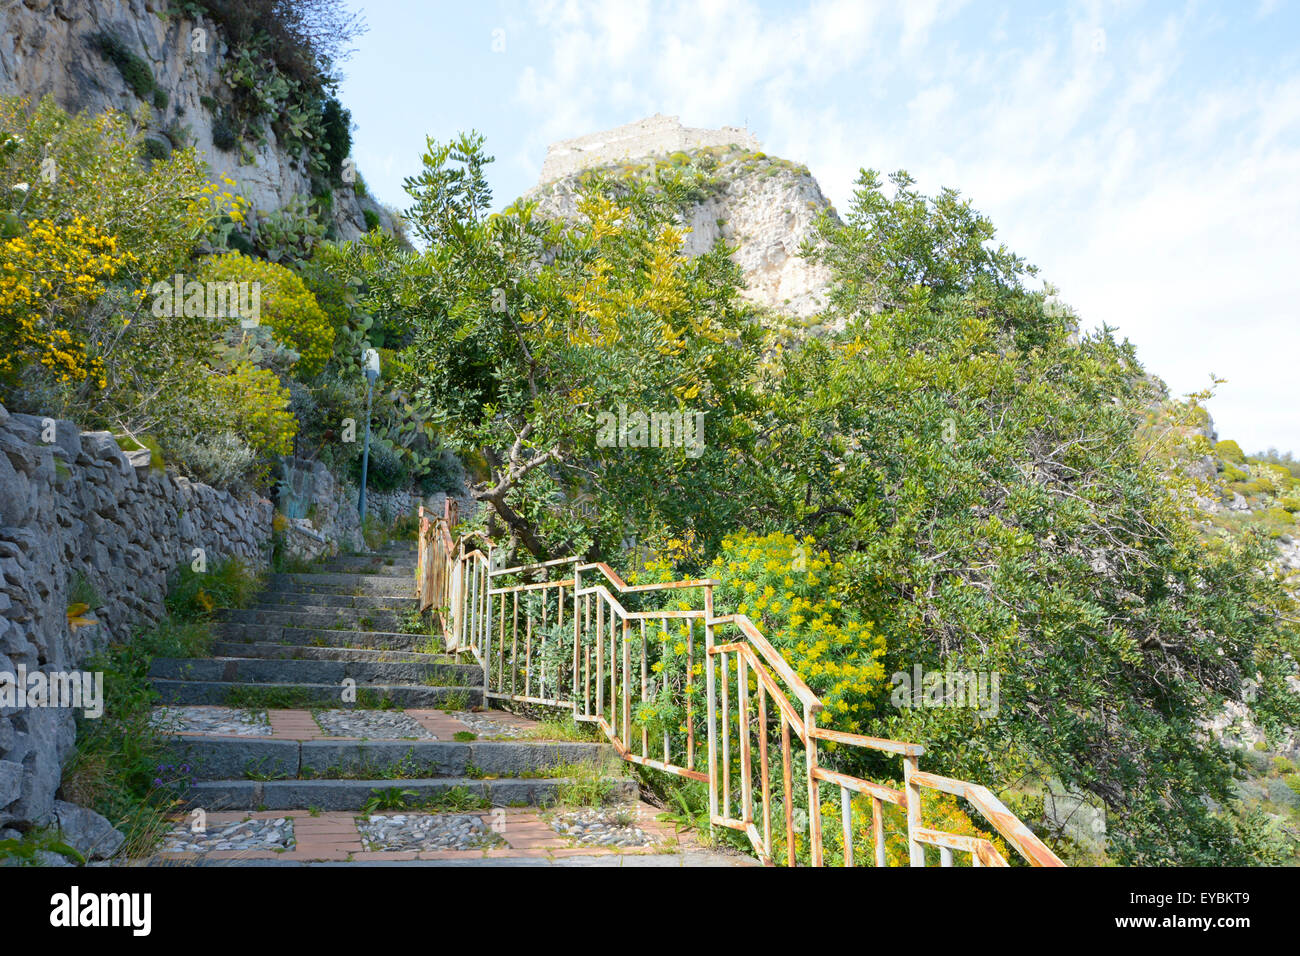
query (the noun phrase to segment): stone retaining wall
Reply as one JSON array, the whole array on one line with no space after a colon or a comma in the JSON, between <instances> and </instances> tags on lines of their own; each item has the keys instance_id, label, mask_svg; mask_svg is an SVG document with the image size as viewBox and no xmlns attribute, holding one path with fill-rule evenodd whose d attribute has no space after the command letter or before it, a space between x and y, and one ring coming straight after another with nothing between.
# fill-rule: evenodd
<instances>
[{"instance_id":1,"label":"stone retaining wall","mask_svg":"<svg viewBox=\"0 0 1300 956\"><path fill-rule=\"evenodd\" d=\"M208 566L231 554L260 569L268 562L272 520L272 503L263 499L241 501L228 493L150 467L148 452L124 453L108 432L81 433L73 423L9 413L0 405L0 683L21 665L28 671L78 671L86 658L110 643L127 639L132 629L162 617L168 577L179 565L192 563L194 548L203 548ZM0 707L0 824L42 825L52 820L63 764L75 741L73 709ZM67 615L72 585L82 575L103 602L90 613L97 623L72 630Z\"/></svg>"}]
</instances>

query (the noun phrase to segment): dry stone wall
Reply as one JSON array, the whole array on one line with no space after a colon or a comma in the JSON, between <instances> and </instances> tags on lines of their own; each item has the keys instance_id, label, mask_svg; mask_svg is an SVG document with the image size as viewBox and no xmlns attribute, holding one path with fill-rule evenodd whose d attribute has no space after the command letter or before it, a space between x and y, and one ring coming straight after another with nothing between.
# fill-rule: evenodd
<instances>
[{"instance_id":1,"label":"dry stone wall","mask_svg":"<svg viewBox=\"0 0 1300 956\"><path fill-rule=\"evenodd\" d=\"M234 555L258 570L268 564L273 505L265 499L239 500L230 494L150 467L147 453L124 453L108 432L80 432L73 423L9 413L0 405L0 682L20 672L77 672L88 657L111 643L129 638L132 629L162 617L168 577L179 565L192 563L194 549L203 548L207 564ZM73 708L0 706L0 828L47 824L54 818L62 768L76 738ZM94 589L103 604L91 612L96 624L72 629L67 619L72 589L80 575Z\"/></svg>"}]
</instances>

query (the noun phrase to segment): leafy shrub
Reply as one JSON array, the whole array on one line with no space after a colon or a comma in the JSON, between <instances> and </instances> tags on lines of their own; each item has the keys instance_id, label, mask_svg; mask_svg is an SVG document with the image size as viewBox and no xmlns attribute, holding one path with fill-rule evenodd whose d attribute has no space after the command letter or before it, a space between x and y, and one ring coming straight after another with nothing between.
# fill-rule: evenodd
<instances>
[{"instance_id":1,"label":"leafy shrub","mask_svg":"<svg viewBox=\"0 0 1300 956\"><path fill-rule=\"evenodd\" d=\"M0 400L12 407L36 407L55 415L73 415L90 427L154 434L164 441L167 429L185 430L184 409L201 384L214 353L211 323L201 318L157 316L135 292L184 269L196 247L220 220L240 221L244 206L238 198L210 182L193 149L174 150L166 159L140 163L143 135L120 113L70 116L47 97L33 110L21 99L0 98L0 221L4 224L0 255L22 279L0 287ZM52 182L41 173L47 157L59 172Z\"/></svg>"},{"instance_id":2,"label":"leafy shrub","mask_svg":"<svg viewBox=\"0 0 1300 956\"><path fill-rule=\"evenodd\" d=\"M227 244L232 250L243 254L247 256L252 256L256 253L256 249L254 245L245 234L237 230L232 230L227 237Z\"/></svg>"},{"instance_id":3,"label":"leafy shrub","mask_svg":"<svg viewBox=\"0 0 1300 956\"><path fill-rule=\"evenodd\" d=\"M380 226L380 218L377 212L371 209L365 209L363 212L367 232L373 231Z\"/></svg>"},{"instance_id":4,"label":"leafy shrub","mask_svg":"<svg viewBox=\"0 0 1300 956\"><path fill-rule=\"evenodd\" d=\"M247 493L260 485L265 475L265 467L258 455L239 435L227 430L222 430L210 435L200 434L178 436L172 443L172 449L181 469L192 479L239 494Z\"/></svg>"},{"instance_id":5,"label":"leafy shrub","mask_svg":"<svg viewBox=\"0 0 1300 956\"><path fill-rule=\"evenodd\" d=\"M352 143L351 130L351 115L335 97L328 97L322 108L321 124L323 133L323 157L328 174L335 181L341 181L342 166L350 151Z\"/></svg>"},{"instance_id":6,"label":"leafy shrub","mask_svg":"<svg viewBox=\"0 0 1300 956\"><path fill-rule=\"evenodd\" d=\"M715 606L748 615L824 702L823 721L845 731L861 731L886 682L882 659L886 641L850 604L850 576L843 563L833 559L827 551L817 551L814 538L777 533L761 536L742 531L725 539L709 573L722 582L715 590Z\"/></svg>"},{"instance_id":7,"label":"leafy shrub","mask_svg":"<svg viewBox=\"0 0 1300 956\"><path fill-rule=\"evenodd\" d=\"M334 328L300 277L284 266L251 258L236 251L208 259L200 270L200 279L208 281L240 282L247 281L260 283L260 322L271 329L276 339L300 354L296 369L299 374L312 374L321 369L330 356L334 337Z\"/></svg>"},{"instance_id":8,"label":"leafy shrub","mask_svg":"<svg viewBox=\"0 0 1300 956\"><path fill-rule=\"evenodd\" d=\"M118 250L117 241L79 217L61 225L45 219L34 220L22 234L0 242L0 268L8 279L0 288L0 356L0 383L15 383L24 372L39 371L63 384L76 385L88 379L103 387L106 383L103 362L91 353L87 337L74 326L66 327L58 319L61 313L78 311L104 290L103 281L116 274L128 261Z\"/></svg>"},{"instance_id":9,"label":"leafy shrub","mask_svg":"<svg viewBox=\"0 0 1300 956\"><path fill-rule=\"evenodd\" d=\"M292 451L292 441L297 429L297 421L289 410L290 394L273 372L243 361L228 374L214 378L215 389L233 408L237 408L242 433L254 449L284 455Z\"/></svg>"},{"instance_id":10,"label":"leafy shrub","mask_svg":"<svg viewBox=\"0 0 1300 956\"><path fill-rule=\"evenodd\" d=\"M375 441L372 437L367 468L367 488L378 491L388 491L408 487L411 480L409 466L398 451L390 445L380 441ZM357 480L360 481L360 459L357 461Z\"/></svg>"},{"instance_id":11,"label":"leafy shrub","mask_svg":"<svg viewBox=\"0 0 1300 956\"><path fill-rule=\"evenodd\" d=\"M762 536L742 531L724 538L720 552L706 573L722 582L714 591L717 612L747 614L825 704L822 721L844 731L863 731L885 685L884 640L849 602L850 577L843 563L834 560L809 537L801 539L780 532ZM636 583L673 581L683 577L693 549L692 541L670 540L628 578ZM666 643L669 658L652 666L668 684L682 685L693 622L679 622L666 633L657 630L653 639ZM670 695L641 714L646 723L678 718L668 711ZM702 674L702 665L695 663L696 675Z\"/></svg>"},{"instance_id":12,"label":"leafy shrub","mask_svg":"<svg viewBox=\"0 0 1300 956\"><path fill-rule=\"evenodd\" d=\"M1219 457L1225 461L1237 464L1242 464L1245 460L1245 456L1238 443L1232 440L1221 440L1215 444L1215 450Z\"/></svg>"},{"instance_id":13,"label":"leafy shrub","mask_svg":"<svg viewBox=\"0 0 1300 956\"><path fill-rule=\"evenodd\" d=\"M171 146L167 141L159 137L151 136L144 139L141 144L142 154L150 163L167 159L171 153Z\"/></svg>"},{"instance_id":14,"label":"leafy shrub","mask_svg":"<svg viewBox=\"0 0 1300 956\"><path fill-rule=\"evenodd\" d=\"M155 90L155 80L149 64L142 58L131 51L121 39L107 32L102 32L90 37L90 43L101 55L115 66L132 92L140 99L149 99Z\"/></svg>"},{"instance_id":15,"label":"leafy shrub","mask_svg":"<svg viewBox=\"0 0 1300 956\"><path fill-rule=\"evenodd\" d=\"M464 469L459 459L452 452L443 451L436 455L424 474L419 479L420 490L427 495L443 492L454 492L462 486L465 480Z\"/></svg>"},{"instance_id":16,"label":"leafy shrub","mask_svg":"<svg viewBox=\"0 0 1300 956\"><path fill-rule=\"evenodd\" d=\"M165 603L169 614L178 621L189 622L208 619L215 610L222 608L237 608L247 605L260 587L259 579L237 557L227 556L214 561L205 571L197 572L189 565L181 565L169 579L169 590Z\"/></svg>"},{"instance_id":17,"label":"leafy shrub","mask_svg":"<svg viewBox=\"0 0 1300 956\"><path fill-rule=\"evenodd\" d=\"M227 152L233 151L237 144L237 135L235 129L224 116L219 115L213 118L211 129L214 148Z\"/></svg>"},{"instance_id":18,"label":"leafy shrub","mask_svg":"<svg viewBox=\"0 0 1300 956\"><path fill-rule=\"evenodd\" d=\"M1265 518L1269 523L1286 527L1294 526L1296 520L1292 513L1285 508L1277 507L1270 507L1265 512Z\"/></svg>"}]
</instances>

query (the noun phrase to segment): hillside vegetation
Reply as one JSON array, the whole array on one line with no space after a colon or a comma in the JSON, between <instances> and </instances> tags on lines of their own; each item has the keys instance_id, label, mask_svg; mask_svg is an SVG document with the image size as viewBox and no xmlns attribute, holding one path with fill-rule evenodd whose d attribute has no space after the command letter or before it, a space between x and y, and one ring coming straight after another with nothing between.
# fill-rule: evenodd
<instances>
[{"instance_id":1,"label":"hillside vegetation","mask_svg":"<svg viewBox=\"0 0 1300 956\"><path fill-rule=\"evenodd\" d=\"M1295 462L1209 441L1199 400L1174 401L1112 328L1081 334L1077 318L1030 282L1036 270L996 240L994 225L955 190L923 193L908 175L862 171L847 211L819 213L802 252L830 278L817 336L793 334L743 297L745 279L725 238L690 256L679 210L735 175L790 171L759 155L719 151L599 172L576 184L576 218L546 217L533 196L493 215L485 144L477 133L427 145L405 215L422 248L383 228L342 244L286 219L240 242L247 204L208 174L192 147L151 155L144 133L122 114L70 116L52 103L0 102L0 400L8 409L70 417L156 451L158 462L242 494L267 493L283 456L314 457L343 477L355 477L361 445L347 431L365 420L364 348L379 349L385 371L372 413L371 486L454 489L463 469L480 512L466 525L487 528L514 561L581 555L610 562L633 581L718 577L720 611L748 613L824 701L827 726L924 743L927 769L988 784L1071 860L1133 864L1229 865L1288 861L1295 855L1294 766L1279 748L1300 719L1296 682L1297 614L1288 579L1299 496ZM927 672L997 675L1000 698L987 707L900 704L893 675ZM261 315L254 324L172 295L174 277L203 284L258 283ZM1104 813L1105 847L1053 830L1043 802L1061 791L1080 795ZM884 782L896 778L897 766L827 748L825 763ZM667 688L636 719L670 736L680 728ZM1225 712L1245 714L1259 734L1245 752L1213 727ZM328 47L298 81L303 95L327 92ZM305 61L263 51L280 75L292 77ZM684 682L685 659L661 670L661 690ZM245 7L203 0L202 8L222 21ZM242 137L256 136L256 124L231 101ZM250 45L292 43L267 26Z\"/></svg>"}]
</instances>

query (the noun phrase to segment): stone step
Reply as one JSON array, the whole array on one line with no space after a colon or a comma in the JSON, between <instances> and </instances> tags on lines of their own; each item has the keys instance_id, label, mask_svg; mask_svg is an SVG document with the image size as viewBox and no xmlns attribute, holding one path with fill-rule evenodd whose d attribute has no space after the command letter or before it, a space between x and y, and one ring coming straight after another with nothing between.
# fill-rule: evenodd
<instances>
[{"instance_id":1,"label":"stone step","mask_svg":"<svg viewBox=\"0 0 1300 956\"><path fill-rule=\"evenodd\" d=\"M394 632L368 631L311 627L304 628L265 624L250 624L235 622L218 622L213 625L214 634L224 642L277 643L299 645L377 648L410 650L429 639L424 636Z\"/></svg>"},{"instance_id":2,"label":"stone step","mask_svg":"<svg viewBox=\"0 0 1300 956\"><path fill-rule=\"evenodd\" d=\"M448 654L429 654L400 649L352 648L345 647L228 641L212 643L211 653L216 657L254 658L271 661L287 661L291 660L320 661L415 662L432 665L457 663L457 656Z\"/></svg>"},{"instance_id":3,"label":"stone step","mask_svg":"<svg viewBox=\"0 0 1300 956\"><path fill-rule=\"evenodd\" d=\"M367 631L396 632L406 618L406 614L377 608L347 608L312 606L292 607L256 605L244 609L222 610L216 616L216 620L255 625L268 625L339 630L353 629Z\"/></svg>"},{"instance_id":4,"label":"stone step","mask_svg":"<svg viewBox=\"0 0 1300 956\"><path fill-rule=\"evenodd\" d=\"M340 572L363 573L374 571L384 574L408 573L413 574L417 563L415 553L408 552L401 554L386 554L333 557L320 562L321 570Z\"/></svg>"},{"instance_id":5,"label":"stone step","mask_svg":"<svg viewBox=\"0 0 1300 956\"><path fill-rule=\"evenodd\" d=\"M342 700L343 687L337 683L266 682L253 684L236 681L204 681L151 678L151 683L158 692L162 703L184 705L223 705L232 703L232 698L241 706L301 707L314 705L331 706L345 706ZM392 705L404 708L440 708L452 700L468 701L468 706L478 706L482 700L482 686L428 686L401 684L357 684L356 691L359 700L376 699L389 701Z\"/></svg>"},{"instance_id":6,"label":"stone step","mask_svg":"<svg viewBox=\"0 0 1300 956\"><path fill-rule=\"evenodd\" d=\"M361 684L397 684L470 686L483 683L480 666L443 662L393 661L364 661L260 659L233 655L211 658L159 658L154 660L149 672L150 677L169 680L217 682L338 684L349 677Z\"/></svg>"},{"instance_id":7,"label":"stone step","mask_svg":"<svg viewBox=\"0 0 1300 956\"><path fill-rule=\"evenodd\" d=\"M534 806L554 803L566 780L559 778L513 778L491 779L440 777L419 779L327 780L226 780L198 782L188 789L182 799L185 806L201 808L207 811L232 810L280 810L319 809L323 811L360 810L377 792L393 790L413 792L414 796L406 798L412 806L444 796L454 789L467 791L495 806ZM634 801L638 792L637 781L626 778L611 778L611 800L622 802Z\"/></svg>"},{"instance_id":8,"label":"stone step","mask_svg":"<svg viewBox=\"0 0 1300 956\"><path fill-rule=\"evenodd\" d=\"M301 572L297 573L277 573L269 576L268 585L271 590L290 590L309 593L317 591L363 595L368 594L390 595L400 597L410 597L414 590L413 576L393 576L322 572Z\"/></svg>"},{"instance_id":9,"label":"stone step","mask_svg":"<svg viewBox=\"0 0 1300 956\"><path fill-rule=\"evenodd\" d=\"M497 741L458 742L437 740L286 740L251 737L222 737L193 734L167 737L167 749L171 763L190 767L189 775L195 780L214 781L369 778L389 780L389 786L403 783L405 778L503 778L536 777L568 764L585 764L609 768L618 766L611 746L595 742Z\"/></svg>"},{"instance_id":10,"label":"stone step","mask_svg":"<svg viewBox=\"0 0 1300 956\"><path fill-rule=\"evenodd\" d=\"M338 593L267 590L258 595L258 607L295 607L299 606L385 609L404 613L415 610L418 601L415 597L371 594L359 595Z\"/></svg>"}]
</instances>

